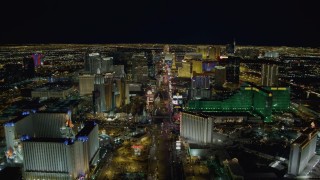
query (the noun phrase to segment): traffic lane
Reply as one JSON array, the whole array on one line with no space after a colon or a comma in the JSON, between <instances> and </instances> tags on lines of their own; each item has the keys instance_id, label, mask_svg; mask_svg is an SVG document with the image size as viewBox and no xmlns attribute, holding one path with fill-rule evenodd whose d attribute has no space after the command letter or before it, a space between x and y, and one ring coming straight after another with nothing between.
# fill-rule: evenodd
<instances>
[{"instance_id":1,"label":"traffic lane","mask_svg":"<svg viewBox=\"0 0 320 180\"><path fill-rule=\"evenodd\" d=\"M160 124L155 131L155 135L156 139L155 140L155 144L156 148L155 157L152 162L153 164L152 166L154 167L155 177L157 179L171 179L171 170L169 165L168 167L168 165L170 161L170 155L168 149L168 142L167 137L163 132L163 130L161 134L161 129Z\"/></svg>"},{"instance_id":2,"label":"traffic lane","mask_svg":"<svg viewBox=\"0 0 320 180\"><path fill-rule=\"evenodd\" d=\"M158 176L162 179L171 179L171 167L167 165L170 164L170 153L168 150L168 139L163 130L161 136L159 136L159 147L157 153L158 158L159 156L158 164L159 162L159 170L160 176Z\"/></svg>"}]
</instances>

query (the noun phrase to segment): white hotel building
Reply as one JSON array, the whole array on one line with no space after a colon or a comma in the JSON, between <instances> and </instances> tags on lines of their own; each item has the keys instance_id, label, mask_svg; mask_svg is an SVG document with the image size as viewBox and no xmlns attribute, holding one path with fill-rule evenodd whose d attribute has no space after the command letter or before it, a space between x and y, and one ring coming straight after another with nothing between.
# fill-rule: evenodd
<instances>
[{"instance_id":1,"label":"white hotel building","mask_svg":"<svg viewBox=\"0 0 320 180\"><path fill-rule=\"evenodd\" d=\"M312 128L309 128L304 130L300 136L292 142L290 150L290 153L288 167L288 174L291 175L297 176L302 175L304 170L309 169L306 171L311 171L314 166L313 167L309 165L308 167L308 165L312 158L316 155L317 137L317 130Z\"/></svg>"},{"instance_id":2,"label":"white hotel building","mask_svg":"<svg viewBox=\"0 0 320 180\"><path fill-rule=\"evenodd\" d=\"M67 113L37 113L17 118L5 124L5 130L8 152L10 148L14 155L19 155L18 159L23 163L23 175L24 179L63 179L68 180L88 176L89 172L89 167L91 164L95 164L99 156L98 125L93 122L89 122L76 134L73 133L71 120L68 118Z\"/></svg>"},{"instance_id":3,"label":"white hotel building","mask_svg":"<svg viewBox=\"0 0 320 180\"><path fill-rule=\"evenodd\" d=\"M222 141L227 138L223 135L213 132L214 124L221 123L240 123L248 119L248 115L245 113L201 113L185 112L181 112L182 115L180 125L180 135L187 140L196 143L203 143L208 144Z\"/></svg>"}]
</instances>

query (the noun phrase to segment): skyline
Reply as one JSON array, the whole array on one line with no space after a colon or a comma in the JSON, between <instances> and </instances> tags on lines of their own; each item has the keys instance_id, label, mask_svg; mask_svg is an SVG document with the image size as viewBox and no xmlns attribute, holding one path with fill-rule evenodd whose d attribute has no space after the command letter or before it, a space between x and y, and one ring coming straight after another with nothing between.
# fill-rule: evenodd
<instances>
[{"instance_id":1,"label":"skyline","mask_svg":"<svg viewBox=\"0 0 320 180\"><path fill-rule=\"evenodd\" d=\"M320 47L320 37L316 34L320 30L317 26L317 16L315 3L311 1L284 1L278 2L274 0L256 2L252 1L240 2L236 1L213 2L205 0L200 2L180 1L173 2L165 1L143 1L99 2L70 1L66 2L39 2L35 1L21 2L4 2L0 14L4 26L0 30L0 44L12 44L65 43L83 44L136 43L201 44L225 44L230 43L235 39L238 45L285 46Z\"/></svg>"},{"instance_id":2,"label":"skyline","mask_svg":"<svg viewBox=\"0 0 320 180\"><path fill-rule=\"evenodd\" d=\"M318 136L320 115L320 53L319 48L266 47L222 45L197 46L193 45L146 44L114 44L110 45L88 44L43 44L33 45L0 46L0 100L0 132L2 155L0 159L0 179L30 179L170 179L174 180L191 179L256 179L270 177L275 178L318 178L320 173L320 145Z\"/></svg>"}]
</instances>

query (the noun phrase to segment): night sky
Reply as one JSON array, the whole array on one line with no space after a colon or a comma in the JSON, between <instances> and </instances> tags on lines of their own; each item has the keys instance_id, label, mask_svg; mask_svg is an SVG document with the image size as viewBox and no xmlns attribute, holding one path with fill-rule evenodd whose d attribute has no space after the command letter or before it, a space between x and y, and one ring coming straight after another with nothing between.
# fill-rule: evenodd
<instances>
[{"instance_id":1,"label":"night sky","mask_svg":"<svg viewBox=\"0 0 320 180\"><path fill-rule=\"evenodd\" d=\"M320 12L315 0L233 0L223 0L219 1L213 0L194 0L190 1L158 0L141 1L137 0L101 0L100 2L91 0L84 1L64 0L58 1L48 0L36 1L32 0L0 2L0 16L1 20L0 33L0 44L15 43L173 43L196 44L224 44L232 42L234 37L239 45L270 45L305 46L320 47Z\"/></svg>"}]
</instances>

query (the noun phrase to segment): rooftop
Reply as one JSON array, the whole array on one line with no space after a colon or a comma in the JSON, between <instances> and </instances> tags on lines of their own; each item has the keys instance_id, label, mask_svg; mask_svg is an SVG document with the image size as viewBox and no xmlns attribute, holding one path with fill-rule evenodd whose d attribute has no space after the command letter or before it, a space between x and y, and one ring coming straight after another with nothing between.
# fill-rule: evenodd
<instances>
[{"instance_id":1,"label":"rooftop","mask_svg":"<svg viewBox=\"0 0 320 180\"><path fill-rule=\"evenodd\" d=\"M311 136L317 133L317 130L313 128L309 128L305 129L301 132L306 135L312 134L311 135Z\"/></svg>"},{"instance_id":2,"label":"rooftop","mask_svg":"<svg viewBox=\"0 0 320 180\"><path fill-rule=\"evenodd\" d=\"M251 116L253 115L248 112L196 112L184 111L182 112L198 116L205 118L211 117L214 116Z\"/></svg>"},{"instance_id":3,"label":"rooftop","mask_svg":"<svg viewBox=\"0 0 320 180\"><path fill-rule=\"evenodd\" d=\"M297 144L302 145L306 143L307 143L308 139L308 136L304 135L299 136L297 139L294 140L292 144Z\"/></svg>"},{"instance_id":4,"label":"rooftop","mask_svg":"<svg viewBox=\"0 0 320 180\"><path fill-rule=\"evenodd\" d=\"M52 142L50 143L54 142L59 143L63 143L67 140L64 138L32 138L24 140L24 142Z\"/></svg>"},{"instance_id":5,"label":"rooftop","mask_svg":"<svg viewBox=\"0 0 320 180\"><path fill-rule=\"evenodd\" d=\"M88 136L93 129L97 124L95 122L91 121L88 122L87 121L84 127L76 136L76 138L80 137L81 136Z\"/></svg>"},{"instance_id":6,"label":"rooftop","mask_svg":"<svg viewBox=\"0 0 320 180\"><path fill-rule=\"evenodd\" d=\"M19 116L14 118L5 124L8 125L12 124L12 125L21 120L27 116L29 115L21 115Z\"/></svg>"}]
</instances>

